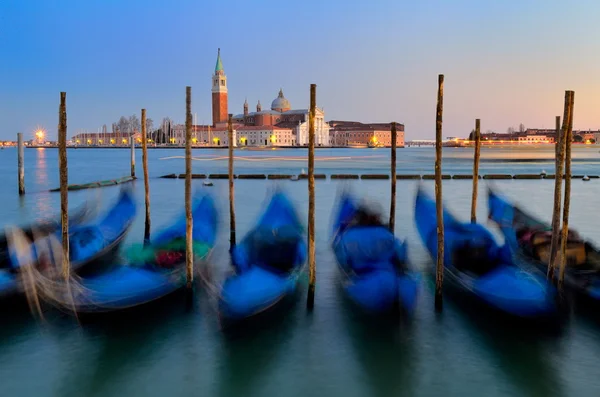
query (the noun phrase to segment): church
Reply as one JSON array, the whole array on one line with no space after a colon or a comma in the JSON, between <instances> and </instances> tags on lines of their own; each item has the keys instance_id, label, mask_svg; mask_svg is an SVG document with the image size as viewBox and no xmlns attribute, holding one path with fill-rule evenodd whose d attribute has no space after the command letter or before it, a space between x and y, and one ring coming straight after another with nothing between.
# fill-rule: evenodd
<instances>
[{"instance_id":1,"label":"church","mask_svg":"<svg viewBox=\"0 0 600 397\"><path fill-rule=\"evenodd\" d=\"M270 110L263 110L259 99L255 112L250 112L247 100L243 106L243 113L232 116L234 146L301 146L308 145L308 131L309 109L292 109L290 102L284 95L283 90L279 89L278 96L272 101ZM229 112L227 79L221 58L219 48L214 73L212 77L212 126L193 125L194 144L228 145L228 136L227 125ZM315 114L315 145L329 146L329 126L324 120L324 110L317 107ZM173 143L185 144L185 126L175 126Z\"/></svg>"}]
</instances>

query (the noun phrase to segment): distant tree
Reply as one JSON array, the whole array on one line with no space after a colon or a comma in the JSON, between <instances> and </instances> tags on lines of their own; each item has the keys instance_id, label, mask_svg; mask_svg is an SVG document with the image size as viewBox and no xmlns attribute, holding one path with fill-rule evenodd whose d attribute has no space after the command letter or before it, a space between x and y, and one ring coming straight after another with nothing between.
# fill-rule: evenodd
<instances>
[{"instance_id":1,"label":"distant tree","mask_svg":"<svg viewBox=\"0 0 600 397\"><path fill-rule=\"evenodd\" d=\"M113 121L112 126L112 133L116 133L118 131L118 127L116 122L115 124Z\"/></svg>"},{"instance_id":2,"label":"distant tree","mask_svg":"<svg viewBox=\"0 0 600 397\"><path fill-rule=\"evenodd\" d=\"M582 136L577 134L573 136L573 142L583 142L583 138Z\"/></svg>"},{"instance_id":3,"label":"distant tree","mask_svg":"<svg viewBox=\"0 0 600 397\"><path fill-rule=\"evenodd\" d=\"M146 130L148 133L152 131L153 131L153 120L151 118L147 118L146 121Z\"/></svg>"},{"instance_id":4,"label":"distant tree","mask_svg":"<svg viewBox=\"0 0 600 397\"><path fill-rule=\"evenodd\" d=\"M521 132L521 133L525 132L525 127L523 123L520 123L519 128L519 132Z\"/></svg>"},{"instance_id":5,"label":"distant tree","mask_svg":"<svg viewBox=\"0 0 600 397\"><path fill-rule=\"evenodd\" d=\"M130 124L128 119L123 116L121 116L117 124L119 132L122 133L126 133L130 132Z\"/></svg>"},{"instance_id":6,"label":"distant tree","mask_svg":"<svg viewBox=\"0 0 600 397\"><path fill-rule=\"evenodd\" d=\"M513 127L509 127L507 130L507 133L512 135L513 133L514 135L515 129Z\"/></svg>"},{"instance_id":7,"label":"distant tree","mask_svg":"<svg viewBox=\"0 0 600 397\"><path fill-rule=\"evenodd\" d=\"M468 139L468 140L472 140L471 141L476 139L476 135L475 137L476 131L473 129L470 133Z\"/></svg>"},{"instance_id":8,"label":"distant tree","mask_svg":"<svg viewBox=\"0 0 600 397\"><path fill-rule=\"evenodd\" d=\"M132 114L128 119L129 123L130 132L140 131L141 129L141 125L139 120L136 114Z\"/></svg>"}]
</instances>

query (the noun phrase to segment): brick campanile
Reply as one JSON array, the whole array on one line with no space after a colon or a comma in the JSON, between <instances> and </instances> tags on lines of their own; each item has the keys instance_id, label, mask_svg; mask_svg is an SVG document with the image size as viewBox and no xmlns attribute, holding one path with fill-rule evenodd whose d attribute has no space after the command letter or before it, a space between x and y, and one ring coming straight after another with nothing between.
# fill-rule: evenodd
<instances>
[{"instance_id":1,"label":"brick campanile","mask_svg":"<svg viewBox=\"0 0 600 397\"><path fill-rule=\"evenodd\" d=\"M220 49L219 47L215 71L215 72L212 78L212 114L213 128L219 123L226 123L228 119L228 104L227 81L220 56Z\"/></svg>"}]
</instances>

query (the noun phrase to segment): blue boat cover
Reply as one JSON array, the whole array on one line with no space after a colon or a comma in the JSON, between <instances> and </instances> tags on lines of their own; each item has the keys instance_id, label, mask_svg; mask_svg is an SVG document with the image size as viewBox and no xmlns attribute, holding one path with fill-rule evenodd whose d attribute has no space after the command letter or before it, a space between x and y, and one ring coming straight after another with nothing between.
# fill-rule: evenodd
<instances>
[{"instance_id":1,"label":"blue boat cover","mask_svg":"<svg viewBox=\"0 0 600 397\"><path fill-rule=\"evenodd\" d=\"M400 242L385 225L353 225L353 220L359 208L349 193L344 193L339 200L337 215L333 227L333 248L338 264L348 278L344 286L346 292L351 299L368 312L383 312L391 310L398 302L411 313L415 305L419 279L416 273L409 271L406 266L408 260L406 244Z\"/></svg>"},{"instance_id":2,"label":"blue boat cover","mask_svg":"<svg viewBox=\"0 0 600 397\"><path fill-rule=\"evenodd\" d=\"M231 256L235 274L226 279L221 289L220 310L222 316L229 319L241 319L265 310L280 301L283 297L296 291L300 272L306 260L306 244L303 227L291 202L283 192L278 190L274 192L266 209L259 219L258 223L232 251Z\"/></svg>"},{"instance_id":3,"label":"blue boat cover","mask_svg":"<svg viewBox=\"0 0 600 397\"><path fill-rule=\"evenodd\" d=\"M490 232L480 224L460 222L444 208L443 212L444 234L444 270L454 276L454 282L458 287L498 309L521 317L544 316L556 311L555 290L541 274L524 271L515 265L508 246L499 247ZM420 187L416 198L415 215L416 224L421 238L434 261L437 257L437 225L435 201L427 197Z\"/></svg>"}]
</instances>

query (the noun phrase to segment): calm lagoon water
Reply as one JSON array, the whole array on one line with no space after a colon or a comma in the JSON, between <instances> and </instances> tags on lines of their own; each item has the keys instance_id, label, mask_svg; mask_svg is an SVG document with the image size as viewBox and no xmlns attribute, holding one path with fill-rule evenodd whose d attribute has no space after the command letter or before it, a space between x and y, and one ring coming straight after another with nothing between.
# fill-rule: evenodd
<instances>
[{"instance_id":1,"label":"calm lagoon water","mask_svg":"<svg viewBox=\"0 0 600 397\"><path fill-rule=\"evenodd\" d=\"M122 322L79 325L73 317L47 311L45 322L35 321L29 314L5 316L0 329L0 395L13 396L346 396L600 396L597 361L600 356L600 323L591 315L575 315L559 334L523 329L468 311L447 296L443 314L434 314L431 282L425 278L414 319L391 324L372 324L350 308L337 286L337 270L329 245L331 214L338 189L347 183L328 180L316 182L317 291L314 313L307 314L303 298L276 321L230 336L220 331L210 298L200 290L190 313L177 301ZM26 196L17 197L16 149L0 150L0 213L5 225L21 223L59 212L59 194L47 192L58 185L57 149L26 149ZM149 150L152 226L155 231L183 210L184 180L159 179L159 175L184 172L183 150ZM303 217L307 214L307 182L235 180L235 192L238 239L252 226L275 182L288 190ZM116 178L129 174L129 151L120 149L68 150L70 183ZM483 149L480 173L553 173L553 147L541 149ZM384 173L389 167L389 150L318 149L316 173ZM305 150L236 151L236 173L299 173L306 168ZM419 268L431 263L416 234L413 216L414 195L420 182L433 194L433 181L398 181L396 234L408 240L410 260ZM587 237L599 242L597 198L600 193L600 180L573 180L570 224ZM552 209L553 180L517 181L494 181L495 187L539 216L549 220ZM193 180L193 187L206 190L221 198L221 239L213 256L218 275L228 271L228 225L227 180L213 180L214 187L204 188L200 180ZM444 180L444 200L450 210L466 221L470 214L471 181ZM407 148L398 151L398 173L433 173L433 148ZM193 173L226 173L226 150L194 150ZM353 191L389 210L389 181L351 181ZM596 145L574 149L574 174L600 174L600 154ZM472 168L472 150L448 148L444 150L444 173L469 173ZM75 207L90 198L102 198L100 212L118 195L118 186L70 193L70 206ZM133 182L139 205L139 213L125 244L139 243L143 235L143 181ZM478 219L486 221L486 181L481 180ZM141 176L141 151L137 151L137 173Z\"/></svg>"}]
</instances>

